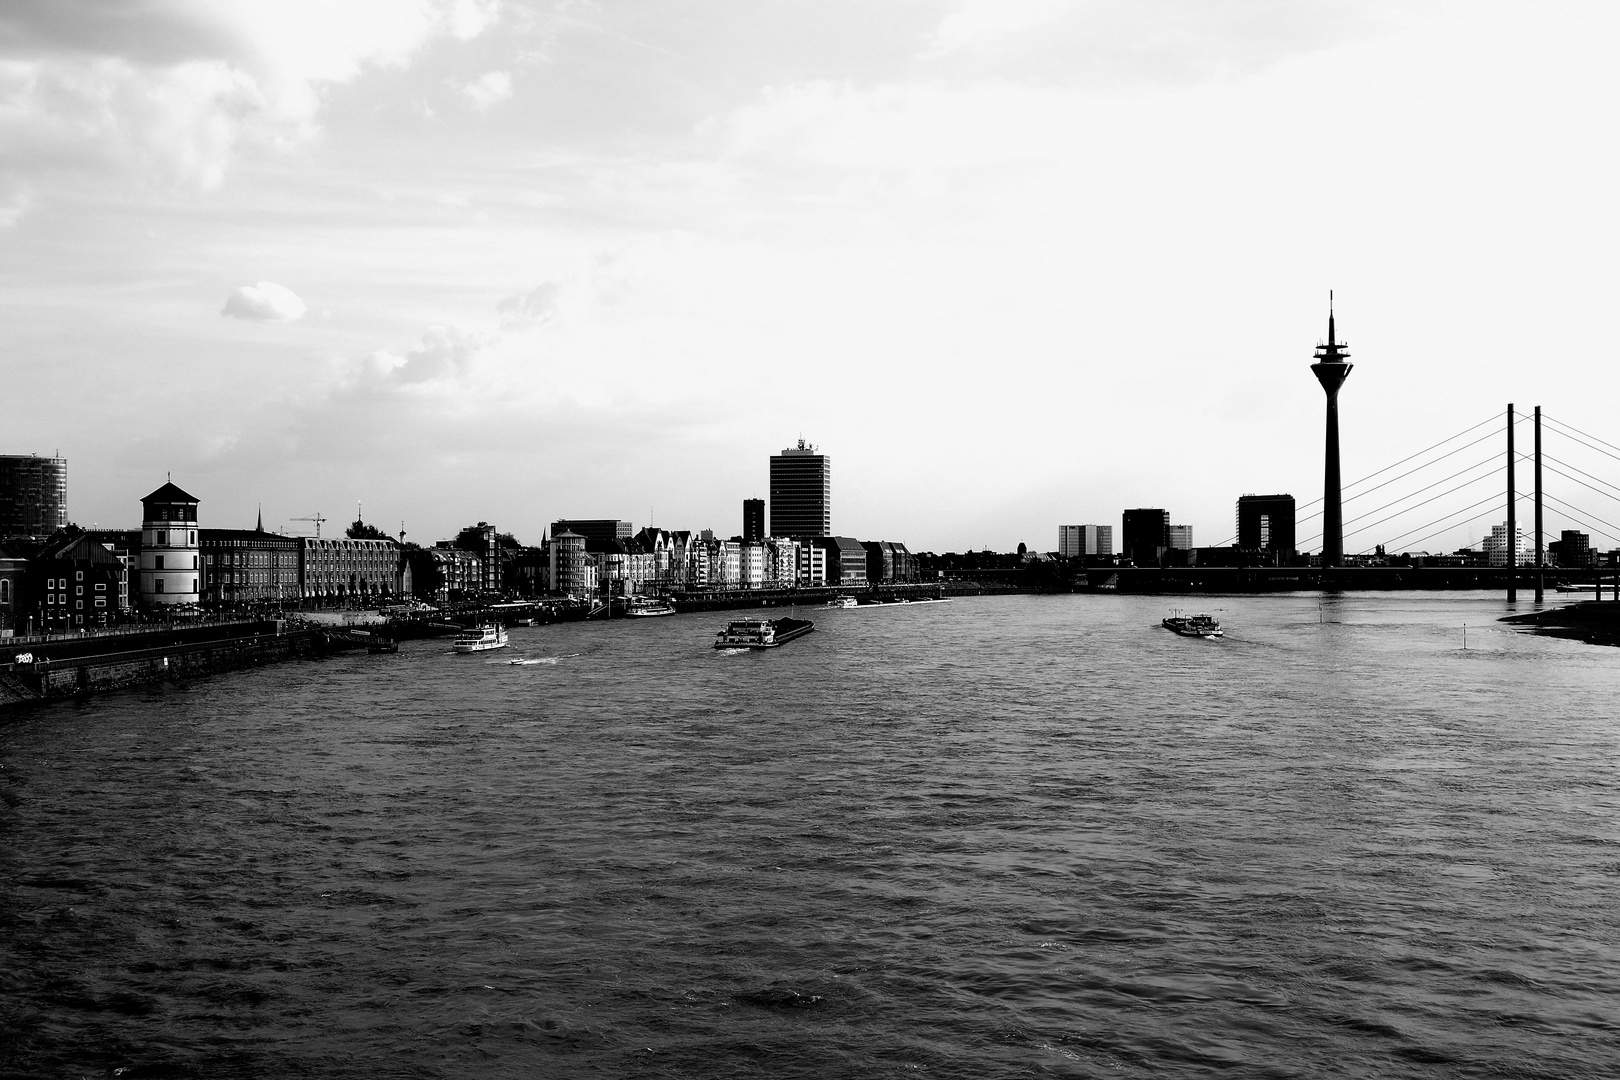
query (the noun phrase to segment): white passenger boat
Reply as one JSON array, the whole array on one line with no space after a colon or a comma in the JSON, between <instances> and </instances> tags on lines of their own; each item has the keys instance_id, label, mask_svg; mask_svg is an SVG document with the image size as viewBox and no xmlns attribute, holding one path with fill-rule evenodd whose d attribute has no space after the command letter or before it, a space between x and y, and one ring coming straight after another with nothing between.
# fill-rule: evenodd
<instances>
[{"instance_id":1,"label":"white passenger boat","mask_svg":"<svg viewBox=\"0 0 1620 1080\"><path fill-rule=\"evenodd\" d=\"M498 624L494 624L467 629L456 637L452 646L455 652L465 654L502 648L508 645L508 636L506 630Z\"/></svg>"},{"instance_id":2,"label":"white passenger boat","mask_svg":"<svg viewBox=\"0 0 1620 1080\"><path fill-rule=\"evenodd\" d=\"M838 596L827 602L827 607L842 608L855 608L859 606L858 598L851 596Z\"/></svg>"}]
</instances>

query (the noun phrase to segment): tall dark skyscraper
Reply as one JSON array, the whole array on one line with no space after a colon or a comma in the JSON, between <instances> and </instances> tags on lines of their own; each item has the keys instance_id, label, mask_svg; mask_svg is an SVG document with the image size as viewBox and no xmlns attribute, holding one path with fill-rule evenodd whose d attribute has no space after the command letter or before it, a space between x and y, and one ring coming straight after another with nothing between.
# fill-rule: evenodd
<instances>
[{"instance_id":1,"label":"tall dark skyscraper","mask_svg":"<svg viewBox=\"0 0 1620 1080\"><path fill-rule=\"evenodd\" d=\"M770 458L769 499L770 535L785 538L805 538L831 535L830 503L830 459L800 438L796 447L788 448Z\"/></svg>"},{"instance_id":2,"label":"tall dark skyscraper","mask_svg":"<svg viewBox=\"0 0 1620 1080\"><path fill-rule=\"evenodd\" d=\"M765 503L763 499L752 498L743 500L743 518L742 539L746 542L754 542L763 539L765 535Z\"/></svg>"},{"instance_id":3,"label":"tall dark skyscraper","mask_svg":"<svg viewBox=\"0 0 1620 1080\"><path fill-rule=\"evenodd\" d=\"M1339 390L1353 366L1347 362L1348 354L1343 344L1336 341L1331 292L1328 342L1324 345L1318 345L1311 369L1321 384L1326 394L1326 440L1325 444L1322 561L1324 567L1341 565L1343 559L1343 535L1339 433L1337 399Z\"/></svg>"}]
</instances>

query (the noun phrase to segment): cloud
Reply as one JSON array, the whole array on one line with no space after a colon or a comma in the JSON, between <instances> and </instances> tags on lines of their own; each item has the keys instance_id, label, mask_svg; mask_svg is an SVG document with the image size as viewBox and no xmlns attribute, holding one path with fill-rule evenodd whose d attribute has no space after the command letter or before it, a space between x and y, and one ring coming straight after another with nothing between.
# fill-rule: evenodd
<instances>
[{"instance_id":1,"label":"cloud","mask_svg":"<svg viewBox=\"0 0 1620 1080\"><path fill-rule=\"evenodd\" d=\"M306 309L304 302L290 290L276 283L262 281L252 286L241 286L232 292L220 314L232 317L258 321L292 322L302 317Z\"/></svg>"},{"instance_id":2,"label":"cloud","mask_svg":"<svg viewBox=\"0 0 1620 1080\"><path fill-rule=\"evenodd\" d=\"M1022 34L1051 22L1060 14L1063 6L1058 0L965 0L961 7L944 18L938 26L928 53L933 56L944 56L967 47L982 47Z\"/></svg>"},{"instance_id":3,"label":"cloud","mask_svg":"<svg viewBox=\"0 0 1620 1080\"><path fill-rule=\"evenodd\" d=\"M477 109L486 110L512 97L513 93L513 83L509 73L501 71L490 71L474 82L461 86L461 92Z\"/></svg>"},{"instance_id":4,"label":"cloud","mask_svg":"<svg viewBox=\"0 0 1620 1080\"><path fill-rule=\"evenodd\" d=\"M14 226L32 207L32 194L28 187L19 182L0 178L0 228L8 228Z\"/></svg>"},{"instance_id":5,"label":"cloud","mask_svg":"<svg viewBox=\"0 0 1620 1080\"><path fill-rule=\"evenodd\" d=\"M0 15L0 166L30 173L60 168L121 166L151 173L166 181L207 189L219 185L235 151L245 143L283 149L307 141L317 132L328 89L355 80L366 68L403 68L434 39L470 40L496 20L499 5L491 0L283 0L277 3L163 0L128 8L64 0L53 4L15 6Z\"/></svg>"},{"instance_id":6,"label":"cloud","mask_svg":"<svg viewBox=\"0 0 1620 1080\"><path fill-rule=\"evenodd\" d=\"M375 355L374 359L392 367L392 377L400 383L411 384L446 378L455 378L464 374L473 360L490 342L482 332L452 325L436 325L427 328L419 348L408 351L403 358L384 353Z\"/></svg>"},{"instance_id":7,"label":"cloud","mask_svg":"<svg viewBox=\"0 0 1620 1080\"><path fill-rule=\"evenodd\" d=\"M544 283L525 293L510 295L497 302L497 311L511 323L542 322L549 320L556 312L560 288L556 283Z\"/></svg>"}]
</instances>

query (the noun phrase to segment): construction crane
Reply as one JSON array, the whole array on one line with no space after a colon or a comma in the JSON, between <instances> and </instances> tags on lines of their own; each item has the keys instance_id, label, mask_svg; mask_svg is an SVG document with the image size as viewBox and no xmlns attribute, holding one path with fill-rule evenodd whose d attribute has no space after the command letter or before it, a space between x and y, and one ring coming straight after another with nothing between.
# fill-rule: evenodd
<instances>
[{"instance_id":1,"label":"construction crane","mask_svg":"<svg viewBox=\"0 0 1620 1080\"><path fill-rule=\"evenodd\" d=\"M313 522L315 527L315 535L318 540L320 537L320 529L321 523L329 519L321 515L318 510L311 516L293 518L288 520Z\"/></svg>"}]
</instances>

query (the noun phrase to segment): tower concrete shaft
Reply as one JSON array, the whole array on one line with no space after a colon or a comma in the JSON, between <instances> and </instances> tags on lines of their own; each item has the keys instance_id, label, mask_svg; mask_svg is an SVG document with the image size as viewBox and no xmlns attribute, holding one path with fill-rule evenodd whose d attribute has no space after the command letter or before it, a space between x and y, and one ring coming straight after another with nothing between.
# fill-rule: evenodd
<instances>
[{"instance_id":1,"label":"tower concrete shaft","mask_svg":"<svg viewBox=\"0 0 1620 1080\"><path fill-rule=\"evenodd\" d=\"M1326 439L1325 443L1322 566L1327 567L1341 565L1343 560L1343 531L1339 431L1337 399L1340 388L1352 369L1344 343L1337 342L1330 293L1329 341L1324 345L1318 345L1312 370L1326 393Z\"/></svg>"}]
</instances>

